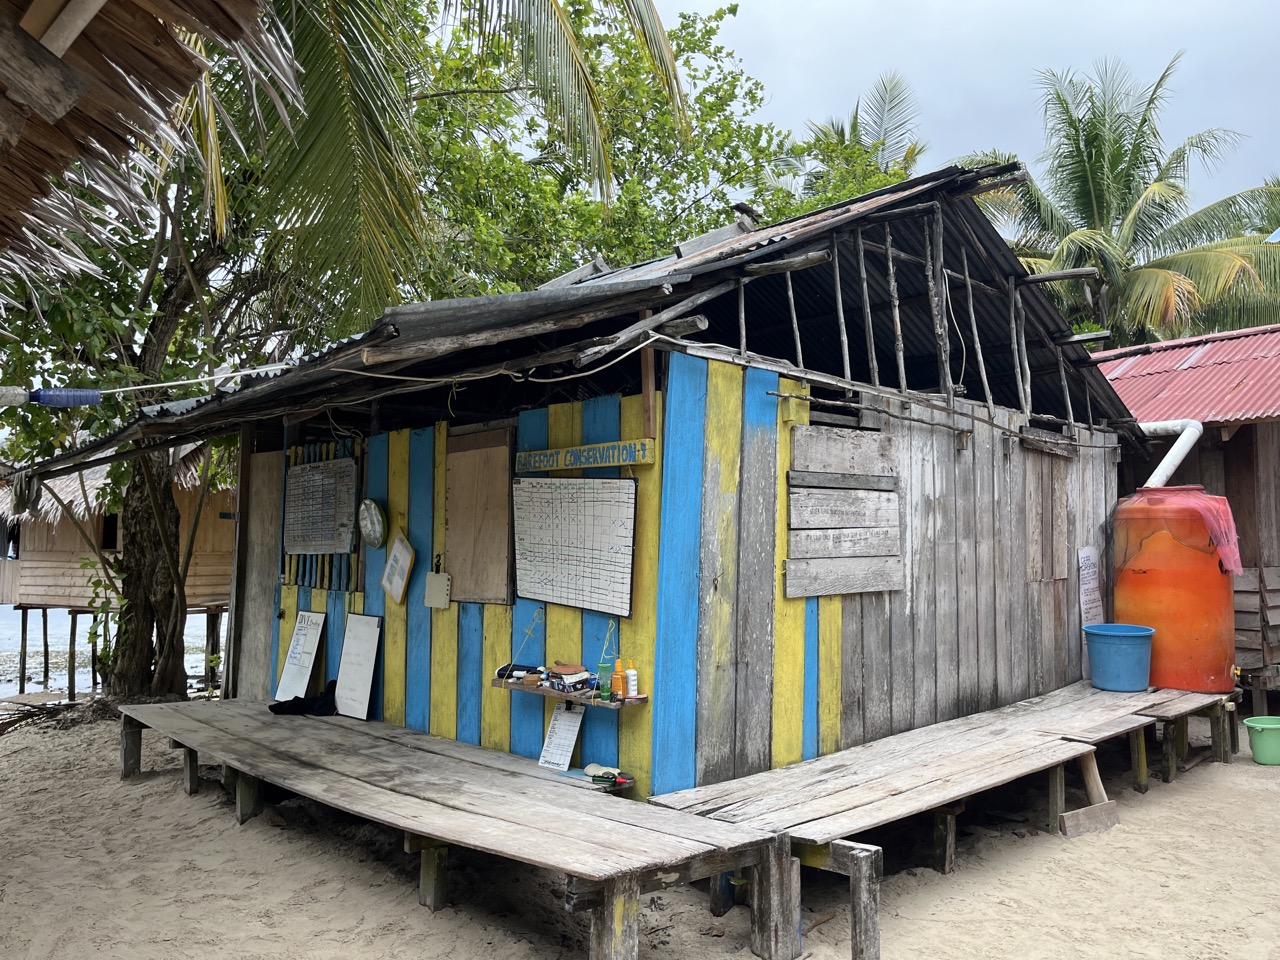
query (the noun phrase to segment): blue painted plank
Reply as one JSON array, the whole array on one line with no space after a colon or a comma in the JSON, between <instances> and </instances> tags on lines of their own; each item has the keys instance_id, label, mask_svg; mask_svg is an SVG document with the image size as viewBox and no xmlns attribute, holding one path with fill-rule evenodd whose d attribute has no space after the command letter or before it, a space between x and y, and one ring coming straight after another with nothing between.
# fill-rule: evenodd
<instances>
[{"instance_id":1,"label":"blue painted plank","mask_svg":"<svg viewBox=\"0 0 1280 960\"><path fill-rule=\"evenodd\" d=\"M512 661L539 666L545 655L545 603L517 597L513 608L512 629ZM514 691L511 695L511 753L536 759L540 755L544 734L544 697ZM516 444L517 451L546 449L548 444L548 414L546 408L520 412L517 423Z\"/></svg>"},{"instance_id":2,"label":"blue painted plank","mask_svg":"<svg viewBox=\"0 0 1280 960\"><path fill-rule=\"evenodd\" d=\"M328 592L326 616L325 677L326 683L337 678L345 634L347 594L336 589Z\"/></svg>"},{"instance_id":3,"label":"blue painted plank","mask_svg":"<svg viewBox=\"0 0 1280 960\"><path fill-rule=\"evenodd\" d=\"M388 436L384 433L368 438L366 462L366 496L377 501L385 510L388 496ZM365 547L364 614L382 619L385 613L385 595L380 583L386 558L386 545L376 549ZM380 720L382 716L384 654L381 630L370 696L369 719Z\"/></svg>"},{"instance_id":4,"label":"blue painted plank","mask_svg":"<svg viewBox=\"0 0 1280 960\"><path fill-rule=\"evenodd\" d=\"M412 430L409 437L409 477L408 538L415 551L415 560L406 591L407 622L406 653L406 727L424 731L429 729L431 681L431 611L423 602L426 575L432 568L434 505L434 427Z\"/></svg>"},{"instance_id":5,"label":"blue painted plank","mask_svg":"<svg viewBox=\"0 0 1280 960\"><path fill-rule=\"evenodd\" d=\"M581 731L583 764L595 762L607 766L618 766L618 710L587 710ZM582 444L603 443L620 439L621 398L615 395L590 399L583 403L582 418ZM606 646L615 654L619 648L619 624L617 618L595 611L584 611L582 617L582 646L584 663L589 670L596 670ZM582 471L585 477L618 477L620 471L615 468L593 468Z\"/></svg>"},{"instance_id":6,"label":"blue painted plank","mask_svg":"<svg viewBox=\"0 0 1280 960\"><path fill-rule=\"evenodd\" d=\"M489 683L483 676L483 605L478 603L459 603L457 679L457 720L456 737L460 741L476 744L480 743L482 693Z\"/></svg>"},{"instance_id":7,"label":"blue painted plank","mask_svg":"<svg viewBox=\"0 0 1280 960\"><path fill-rule=\"evenodd\" d=\"M707 361L682 354L670 354L664 427L655 660L652 709L653 764L651 793L660 794L695 786L696 778L696 699L700 566L700 536L703 486L701 470L690 466L703 463L706 411Z\"/></svg>"},{"instance_id":8,"label":"blue painted plank","mask_svg":"<svg viewBox=\"0 0 1280 960\"><path fill-rule=\"evenodd\" d=\"M818 678L819 660L818 597L811 597L806 599L805 610L804 688L802 743L802 757L806 760L818 757L819 729L819 711Z\"/></svg>"}]
</instances>

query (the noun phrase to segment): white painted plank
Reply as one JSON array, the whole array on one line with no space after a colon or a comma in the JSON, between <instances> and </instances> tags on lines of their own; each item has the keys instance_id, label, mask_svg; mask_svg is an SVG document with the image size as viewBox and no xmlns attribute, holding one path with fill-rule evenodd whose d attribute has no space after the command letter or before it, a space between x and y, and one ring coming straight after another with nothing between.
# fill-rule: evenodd
<instances>
[{"instance_id":1,"label":"white painted plank","mask_svg":"<svg viewBox=\"0 0 1280 960\"><path fill-rule=\"evenodd\" d=\"M894 474L894 441L891 435L875 431L864 431L824 426L796 426L793 431L793 455L792 470L801 471L890 476Z\"/></svg>"},{"instance_id":2,"label":"white painted plank","mask_svg":"<svg viewBox=\"0 0 1280 960\"><path fill-rule=\"evenodd\" d=\"M899 557L864 557L860 558L831 558L790 560L786 561L786 596L790 598L800 597L902 590L905 585L904 565Z\"/></svg>"}]
</instances>

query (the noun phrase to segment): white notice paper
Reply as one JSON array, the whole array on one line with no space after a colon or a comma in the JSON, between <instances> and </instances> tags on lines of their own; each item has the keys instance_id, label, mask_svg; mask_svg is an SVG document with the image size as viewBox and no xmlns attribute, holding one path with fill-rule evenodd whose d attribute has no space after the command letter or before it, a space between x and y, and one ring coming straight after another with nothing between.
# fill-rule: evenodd
<instances>
[{"instance_id":1,"label":"white notice paper","mask_svg":"<svg viewBox=\"0 0 1280 960\"><path fill-rule=\"evenodd\" d=\"M379 617L348 613L335 695L338 714L365 720L368 716L369 702L379 640L381 621Z\"/></svg>"},{"instance_id":2,"label":"white notice paper","mask_svg":"<svg viewBox=\"0 0 1280 960\"><path fill-rule=\"evenodd\" d=\"M540 757L538 762L540 766L565 772L569 768L571 757L578 735L586 707L582 705L573 705L566 701L557 702L553 711Z\"/></svg>"},{"instance_id":3,"label":"white notice paper","mask_svg":"<svg viewBox=\"0 0 1280 960\"><path fill-rule=\"evenodd\" d=\"M1100 591L1101 578L1098 554L1096 548L1089 546L1079 548L1079 575L1081 618L1082 625L1090 625L1105 622L1105 612Z\"/></svg>"},{"instance_id":4,"label":"white notice paper","mask_svg":"<svg viewBox=\"0 0 1280 960\"><path fill-rule=\"evenodd\" d=\"M300 611L297 617L286 661L276 692L276 698L282 702L297 697L305 697L325 621L325 614Z\"/></svg>"}]
</instances>

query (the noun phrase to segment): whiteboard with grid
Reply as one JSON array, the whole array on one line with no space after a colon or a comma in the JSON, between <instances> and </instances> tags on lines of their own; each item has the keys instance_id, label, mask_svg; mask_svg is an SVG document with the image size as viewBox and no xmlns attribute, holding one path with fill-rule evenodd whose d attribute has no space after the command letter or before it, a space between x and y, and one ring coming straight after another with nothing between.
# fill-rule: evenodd
<instances>
[{"instance_id":1,"label":"whiteboard with grid","mask_svg":"<svg viewBox=\"0 0 1280 960\"><path fill-rule=\"evenodd\" d=\"M516 583L518 596L625 616L630 616L632 562L634 547L636 483L629 479L567 478L517 478L513 483Z\"/></svg>"}]
</instances>

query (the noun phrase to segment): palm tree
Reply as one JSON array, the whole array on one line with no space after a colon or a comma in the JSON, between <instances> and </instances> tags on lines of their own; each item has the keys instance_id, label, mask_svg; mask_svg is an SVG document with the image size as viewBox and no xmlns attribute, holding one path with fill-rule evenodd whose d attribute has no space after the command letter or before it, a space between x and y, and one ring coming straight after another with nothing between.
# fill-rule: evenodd
<instances>
[{"instance_id":1,"label":"palm tree","mask_svg":"<svg viewBox=\"0 0 1280 960\"><path fill-rule=\"evenodd\" d=\"M847 120L833 117L825 121L811 121L807 123L811 142L840 146L855 143L870 151L883 173L898 170L909 177L928 145L916 137L919 119L919 106L910 84L896 71L888 71L880 76L865 98L859 98Z\"/></svg>"},{"instance_id":2,"label":"palm tree","mask_svg":"<svg viewBox=\"0 0 1280 960\"><path fill-rule=\"evenodd\" d=\"M1142 89L1118 61L1099 61L1092 77L1046 70L1040 74L1046 136L1043 176L985 196L984 203L1008 235L1028 270L1036 273L1091 266L1100 271L1098 281L1053 284L1062 309L1075 324L1107 318L1120 341L1129 342L1274 321L1280 310L1280 249L1264 246L1258 227L1268 204L1276 204L1280 191L1274 184L1246 190L1192 211L1187 178L1194 159L1212 167L1240 141L1236 132L1214 128L1193 135L1166 151L1158 124L1169 80L1181 57L1175 56L1154 83ZM994 150L966 160L972 164L1016 159Z\"/></svg>"}]
</instances>

